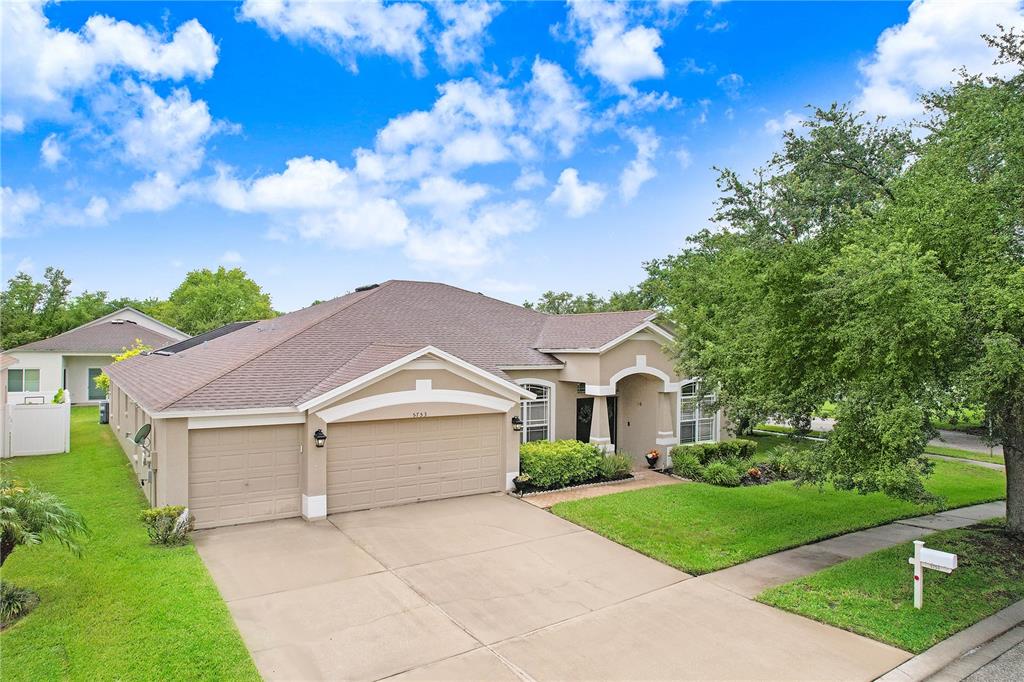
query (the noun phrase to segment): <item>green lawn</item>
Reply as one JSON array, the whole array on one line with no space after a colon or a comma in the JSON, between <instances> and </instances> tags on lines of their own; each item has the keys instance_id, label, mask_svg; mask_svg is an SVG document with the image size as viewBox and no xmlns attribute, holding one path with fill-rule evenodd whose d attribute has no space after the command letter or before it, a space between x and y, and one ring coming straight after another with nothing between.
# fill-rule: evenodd
<instances>
[{"instance_id":1,"label":"green lawn","mask_svg":"<svg viewBox=\"0 0 1024 682\"><path fill-rule=\"evenodd\" d=\"M706 573L795 546L908 517L934 512L939 505L919 505L876 494L866 495L785 483L727 489L697 482L644 489L557 504L551 509L554 513L631 548L687 572L697 574ZM1005 498L1005 478L1002 472L957 462L937 461L926 488L945 498L946 507L956 507Z\"/></svg>"},{"instance_id":2,"label":"green lawn","mask_svg":"<svg viewBox=\"0 0 1024 682\"><path fill-rule=\"evenodd\" d=\"M96 408L72 408L72 453L15 459L11 465L13 476L56 494L85 516L92 532L79 559L57 546L48 544L18 548L3 566L3 580L38 591L42 601L34 611L0 634L4 680L101 679L140 680L166 679L259 680L259 676L222 599L193 547L165 548L151 546L137 517L144 502L127 461L107 426L98 426Z\"/></svg>"},{"instance_id":3,"label":"green lawn","mask_svg":"<svg viewBox=\"0 0 1024 682\"><path fill-rule=\"evenodd\" d=\"M985 453L942 446L937 446L929 444L925 449L926 453L938 454L950 457L994 463L1000 464L1004 464L1004 459L1002 455Z\"/></svg>"},{"instance_id":4,"label":"green lawn","mask_svg":"<svg viewBox=\"0 0 1024 682\"><path fill-rule=\"evenodd\" d=\"M927 569L924 578L924 605L920 611L913 608L912 568L906 561L913 553L913 545L909 543L850 560L790 583L767 590L758 597L760 601L918 653L1024 597L1024 544L1008 536L1000 524L990 523L968 528L939 532L925 538L926 546L959 554L958 568L949 575Z\"/></svg>"}]
</instances>

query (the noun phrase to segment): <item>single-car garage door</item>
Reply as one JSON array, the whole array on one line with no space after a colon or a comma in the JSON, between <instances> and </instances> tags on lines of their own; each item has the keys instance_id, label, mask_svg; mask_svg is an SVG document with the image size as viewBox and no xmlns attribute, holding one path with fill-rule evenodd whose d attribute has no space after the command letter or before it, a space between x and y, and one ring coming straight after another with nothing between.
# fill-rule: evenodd
<instances>
[{"instance_id":1,"label":"single-car garage door","mask_svg":"<svg viewBox=\"0 0 1024 682\"><path fill-rule=\"evenodd\" d=\"M300 512L299 457L301 425L201 429L189 431L189 506L200 528L298 516Z\"/></svg>"},{"instance_id":2,"label":"single-car garage door","mask_svg":"<svg viewBox=\"0 0 1024 682\"><path fill-rule=\"evenodd\" d=\"M330 424L327 451L327 510L332 513L501 490L504 478L501 451L502 415L487 414L444 417L417 418Z\"/></svg>"}]
</instances>

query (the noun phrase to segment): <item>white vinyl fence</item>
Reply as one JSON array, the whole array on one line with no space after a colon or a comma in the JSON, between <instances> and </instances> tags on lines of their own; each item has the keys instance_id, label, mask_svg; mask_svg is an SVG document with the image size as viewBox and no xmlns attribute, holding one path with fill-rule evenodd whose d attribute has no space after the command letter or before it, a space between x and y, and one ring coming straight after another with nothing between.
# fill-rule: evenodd
<instances>
[{"instance_id":1,"label":"white vinyl fence","mask_svg":"<svg viewBox=\"0 0 1024 682\"><path fill-rule=\"evenodd\" d=\"M4 456L40 455L70 452L70 395L66 391L64 403L41 402L34 404L7 404L5 435L8 441L4 450Z\"/></svg>"}]
</instances>

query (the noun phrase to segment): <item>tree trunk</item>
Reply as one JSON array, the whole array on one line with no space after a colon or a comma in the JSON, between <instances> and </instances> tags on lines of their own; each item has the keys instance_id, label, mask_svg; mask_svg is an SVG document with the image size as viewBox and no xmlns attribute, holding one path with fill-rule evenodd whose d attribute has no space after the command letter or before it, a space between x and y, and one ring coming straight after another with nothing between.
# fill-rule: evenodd
<instances>
[{"instance_id":1,"label":"tree trunk","mask_svg":"<svg viewBox=\"0 0 1024 682\"><path fill-rule=\"evenodd\" d=\"M1004 433L1002 441L1004 454L1007 491L1006 503L1007 507L1007 529L1024 539L1024 425L1019 421L1005 421L1003 428Z\"/></svg>"}]
</instances>

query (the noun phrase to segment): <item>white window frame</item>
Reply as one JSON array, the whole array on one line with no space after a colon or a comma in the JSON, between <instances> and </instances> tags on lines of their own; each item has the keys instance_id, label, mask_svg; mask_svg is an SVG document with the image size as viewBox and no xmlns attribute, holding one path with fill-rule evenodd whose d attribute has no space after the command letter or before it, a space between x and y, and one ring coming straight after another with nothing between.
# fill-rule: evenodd
<instances>
[{"instance_id":1,"label":"white window frame","mask_svg":"<svg viewBox=\"0 0 1024 682\"><path fill-rule=\"evenodd\" d=\"M530 428L536 429L541 425L545 425L547 430L547 436L546 440L551 441L555 440L556 415L556 383L551 381L533 378L516 379L517 384L529 390L534 386L546 389L547 397L534 401L524 399L520 400L520 417L523 422L523 428L520 434L520 442L525 444ZM546 422L535 422L531 424L526 418L527 412L526 405L538 402L546 402Z\"/></svg>"},{"instance_id":2,"label":"white window frame","mask_svg":"<svg viewBox=\"0 0 1024 682\"><path fill-rule=\"evenodd\" d=\"M9 393L36 393L41 392L42 380L42 373L40 368L32 367L20 367L16 368L9 368L7 380L8 385L7 388ZM11 372L20 372L22 377L22 389L19 391L13 391L9 388ZM37 388L33 389L27 389L25 385L25 377L24 373L27 371L33 371L37 372Z\"/></svg>"},{"instance_id":3,"label":"white window frame","mask_svg":"<svg viewBox=\"0 0 1024 682\"><path fill-rule=\"evenodd\" d=\"M692 381L683 384L680 388L679 395L679 413L678 426L679 444L688 445L718 441L718 415L717 410L709 410L704 406L715 403L715 396L711 393L698 402L695 398L700 390L699 381ZM684 403L688 401L694 402L691 419L683 419L684 411ZM692 441L684 439L684 424L692 425L694 437ZM701 429L702 423L710 426L708 437L701 438ZM687 392L692 388L692 393Z\"/></svg>"}]
</instances>

